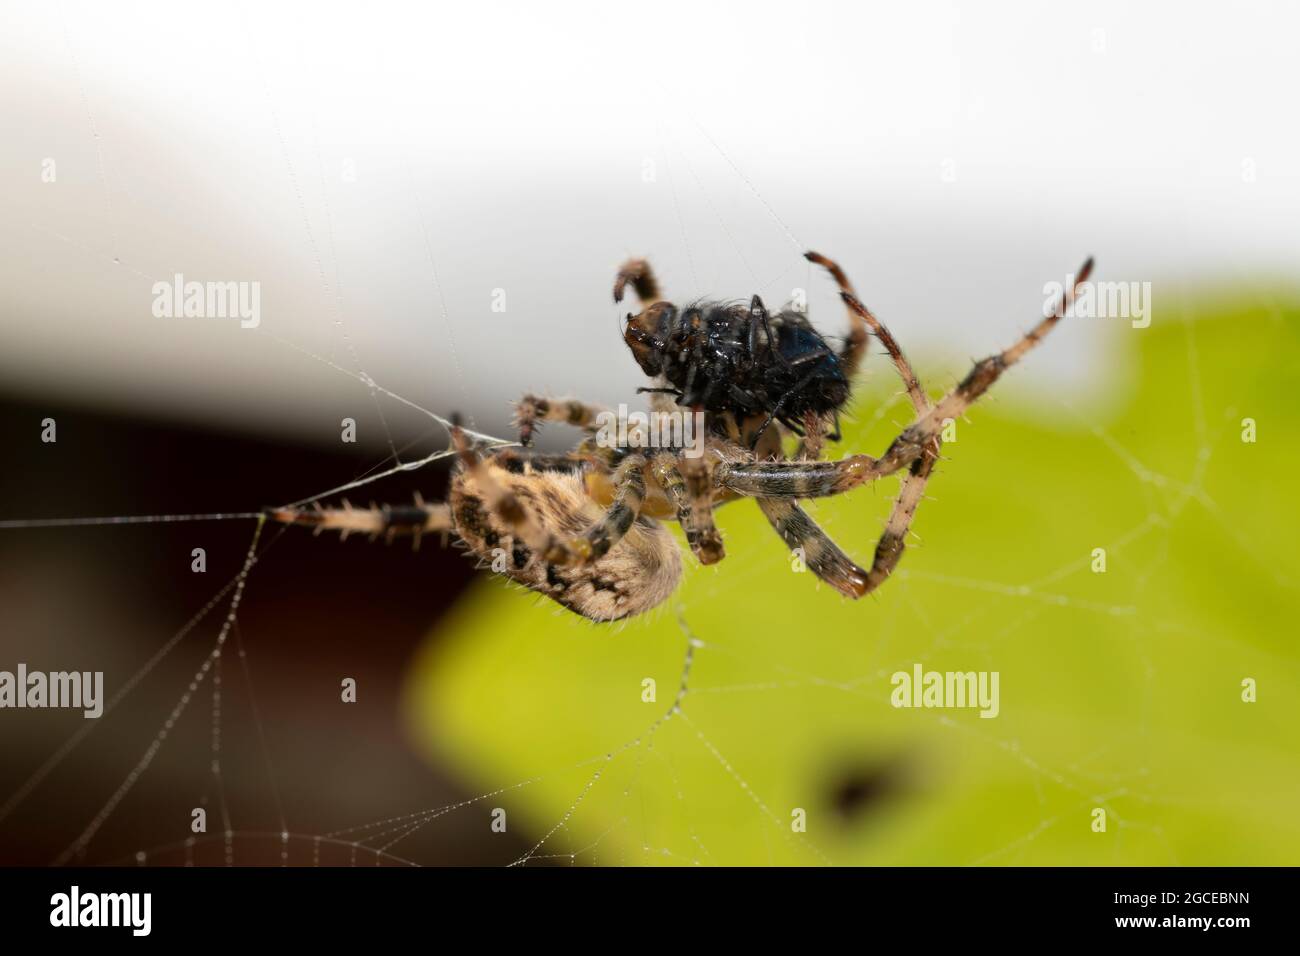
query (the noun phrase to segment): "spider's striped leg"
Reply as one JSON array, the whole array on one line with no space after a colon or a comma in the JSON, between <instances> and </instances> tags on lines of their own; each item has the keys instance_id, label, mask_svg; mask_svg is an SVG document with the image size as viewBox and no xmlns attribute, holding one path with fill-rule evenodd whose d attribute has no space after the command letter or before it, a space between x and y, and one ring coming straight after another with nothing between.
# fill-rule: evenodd
<instances>
[{"instance_id":1,"label":"spider's striped leg","mask_svg":"<svg viewBox=\"0 0 1300 956\"><path fill-rule=\"evenodd\" d=\"M794 499L828 497L844 493L859 485L896 472L910 463L917 455L905 458L900 452L890 459L875 459L865 455L853 455L837 461L797 461L727 462L718 466L712 477L716 486L741 495L758 498Z\"/></svg>"},{"instance_id":2,"label":"spider's striped leg","mask_svg":"<svg viewBox=\"0 0 1300 956\"><path fill-rule=\"evenodd\" d=\"M723 489L754 497L773 527L789 545L793 539L803 540L808 567L847 596L860 597L878 587L892 573L903 553L906 534L936 459L933 454L920 452L905 462L911 466L876 549L871 570L858 569L804 513L795 507L793 499L838 495L862 483L897 471L903 465L892 462L887 465L866 456L853 456L837 462L801 461L765 462L721 466L715 477Z\"/></svg>"},{"instance_id":3,"label":"spider's striped leg","mask_svg":"<svg viewBox=\"0 0 1300 956\"><path fill-rule=\"evenodd\" d=\"M452 531L450 509L446 503L425 504L417 495L415 504L400 506L383 505L366 508L354 508L345 499L341 508L323 508L317 504L312 508L288 507L268 509L267 516L276 522L312 527L316 535L326 531L338 531L344 540L351 533L365 534L373 539L381 537L390 542L398 536L410 536L417 550L423 535L431 533L446 535Z\"/></svg>"},{"instance_id":4,"label":"spider's striped leg","mask_svg":"<svg viewBox=\"0 0 1300 956\"><path fill-rule=\"evenodd\" d=\"M868 592L879 586L895 569L905 549L906 537L927 483L937 462L941 445L940 436L944 423L960 414L992 385L1002 373L1036 345L1060 320L1069 309L1079 285L1088 279L1093 263L1090 258L1080 270L1074 286L1064 291L1057 307L1014 345L997 355L979 362L956 388L932 407L906 359L886 329L850 294L843 295L846 303L870 324L895 361L918 415L918 420L896 439L885 457L919 448L919 455L913 459L876 549L868 581Z\"/></svg>"},{"instance_id":5,"label":"spider's striped leg","mask_svg":"<svg viewBox=\"0 0 1300 956\"><path fill-rule=\"evenodd\" d=\"M865 455L852 455L838 461L802 461L724 462L714 471L713 480L716 486L745 496L779 498L808 498L827 497L845 493L862 484L895 473L921 459L932 459L938 447L934 444L946 420L970 404L992 382L983 380L992 362L1005 361L1001 355L980 363L961 385L896 437L882 457L878 459ZM919 470L916 474L928 476L928 470ZM999 367L993 374L994 380L1001 371Z\"/></svg>"},{"instance_id":6,"label":"spider's striped leg","mask_svg":"<svg viewBox=\"0 0 1300 956\"><path fill-rule=\"evenodd\" d=\"M755 497L759 506L778 533L791 547L802 546L808 567L846 596L860 597L876 589L895 569L904 551L906 535L936 460L935 454L927 452L914 457L875 551L872 567L867 572L856 566L794 503L793 499L837 495L863 482L898 469L880 470L880 463L863 455L836 462L794 461L722 466L719 472L722 488Z\"/></svg>"},{"instance_id":7,"label":"spider's striped leg","mask_svg":"<svg viewBox=\"0 0 1300 956\"><path fill-rule=\"evenodd\" d=\"M855 598L860 597L868 590L869 573L853 562L807 514L793 501L786 499L756 499L758 505L774 528L792 551L798 550L808 568L821 579L846 596Z\"/></svg>"},{"instance_id":8,"label":"spider's striped leg","mask_svg":"<svg viewBox=\"0 0 1300 956\"><path fill-rule=\"evenodd\" d=\"M560 422L591 432L597 431L599 427L597 420L602 414L610 414L603 406L583 402L575 399L559 399L525 395L516 404L514 417L522 446L530 444L539 425L544 422Z\"/></svg>"},{"instance_id":9,"label":"spider's striped leg","mask_svg":"<svg viewBox=\"0 0 1300 956\"><path fill-rule=\"evenodd\" d=\"M905 549L907 534L929 478L937 462L941 443L940 436L935 436L928 448L912 462L901 483L900 490L876 547L870 571L864 571L852 563L810 518L788 499L755 499L774 528L791 547L802 546L807 567L842 593L855 598L863 596L879 587L895 570ZM878 336L886 345L905 383L918 417L923 416L930 410L929 402L907 360L882 324ZM802 535L808 542L797 546L791 540ZM817 434L809 429L809 436ZM807 440L799 447L805 448Z\"/></svg>"},{"instance_id":10,"label":"spider's striped leg","mask_svg":"<svg viewBox=\"0 0 1300 956\"><path fill-rule=\"evenodd\" d=\"M546 453L536 453L533 449L505 446L495 449L492 456L494 464L509 471L520 473L529 472L551 472L555 471L568 472L580 470L585 462L601 461L598 448L589 448L583 443L570 452Z\"/></svg>"},{"instance_id":11,"label":"spider's striped leg","mask_svg":"<svg viewBox=\"0 0 1300 956\"><path fill-rule=\"evenodd\" d=\"M881 343L892 360L899 375L914 406L920 414L929 407L929 402L913 369L896 340L880 320L855 297L851 290L843 290L841 295L851 313L859 317Z\"/></svg>"},{"instance_id":12,"label":"spider's striped leg","mask_svg":"<svg viewBox=\"0 0 1300 956\"><path fill-rule=\"evenodd\" d=\"M723 488L751 495L769 494L778 500L822 494L836 494L894 471L905 464L909 466L876 551L860 595L876 589L894 571L905 549L905 537L938 458L943 423L961 412L987 390L1000 375L1042 339L1069 309L1077 288L1089 275L1093 260L1088 260L1080 271L1074 287L1064 292L1057 308L1011 348L977 364L963 382L933 408L892 335L848 292L843 299L884 343L904 381L919 418L897 438L880 460L857 455L837 463L804 462L727 465L716 476ZM789 542L793 534L786 525L801 526L797 519L775 514L762 498L758 502L778 532ZM832 273L839 271L831 262Z\"/></svg>"},{"instance_id":13,"label":"spider's striped leg","mask_svg":"<svg viewBox=\"0 0 1300 956\"><path fill-rule=\"evenodd\" d=\"M677 471L684 480L687 502L692 515L692 524L696 531L698 544L696 553L702 564L714 564L726 557L721 535L714 522L711 472L704 457L691 457L682 453L678 458Z\"/></svg>"},{"instance_id":14,"label":"spider's striped leg","mask_svg":"<svg viewBox=\"0 0 1300 956\"><path fill-rule=\"evenodd\" d=\"M954 420L990 388L1006 370L1016 363L1033 348L1057 325L1073 303L1077 290L1089 277L1094 262L1090 257L1080 269L1073 287L1064 291L1054 310L1010 347L999 353L979 361L959 384L896 438L886 457L897 450L904 453L912 447L922 448L941 432L946 421Z\"/></svg>"},{"instance_id":15,"label":"spider's striped leg","mask_svg":"<svg viewBox=\"0 0 1300 956\"><path fill-rule=\"evenodd\" d=\"M904 476L884 531L878 541L869 573L866 594L874 590L888 578L900 561L906 546L906 539L916 510L923 496L926 485L938 460L936 443L934 452L924 454L913 462L908 474Z\"/></svg>"},{"instance_id":16,"label":"spider's striped leg","mask_svg":"<svg viewBox=\"0 0 1300 956\"><path fill-rule=\"evenodd\" d=\"M613 546L619 542L635 522L644 501L646 488L644 470L647 461L642 454L631 454L620 464L613 477L615 492L614 498L602 518L591 526L582 537L568 542L567 549L582 562L597 560L608 553Z\"/></svg>"},{"instance_id":17,"label":"spider's striped leg","mask_svg":"<svg viewBox=\"0 0 1300 956\"><path fill-rule=\"evenodd\" d=\"M863 317L850 308L848 312L850 327L840 354L840 360L844 364L846 375L851 379L855 374L866 352L869 336L870 327ZM837 263L815 252L809 251L803 256L809 261L822 266L828 271L842 292L853 295L854 290L850 281Z\"/></svg>"},{"instance_id":18,"label":"spider's striped leg","mask_svg":"<svg viewBox=\"0 0 1300 956\"><path fill-rule=\"evenodd\" d=\"M693 459L665 451L654 455L649 464L651 475L677 510L677 517L693 553L702 564L715 564L725 556L722 539L713 521L711 490L707 466L703 458Z\"/></svg>"},{"instance_id":19,"label":"spider's striped leg","mask_svg":"<svg viewBox=\"0 0 1300 956\"><path fill-rule=\"evenodd\" d=\"M941 447L941 437L936 433L918 458L914 460L902 479L899 492L876 548L872 566L868 576L868 591L874 590L894 571L905 549L907 536L917 508L924 494L924 490L938 460ZM861 317L889 354L903 382L918 418L922 418L931 410L931 403L909 362L889 330L847 289L841 294L849 309Z\"/></svg>"},{"instance_id":20,"label":"spider's striped leg","mask_svg":"<svg viewBox=\"0 0 1300 956\"><path fill-rule=\"evenodd\" d=\"M835 262L815 252L807 252L805 258L826 268L839 287L849 315L851 330L840 356L850 377L855 373L865 353L869 334L874 336L881 342L892 361L919 417L929 412L930 403L915 373L897 341L883 323L857 299L852 285L843 271ZM938 456L937 439L930 453Z\"/></svg>"},{"instance_id":21,"label":"spider's striped leg","mask_svg":"<svg viewBox=\"0 0 1300 956\"><path fill-rule=\"evenodd\" d=\"M914 404L921 410L918 403L928 404L919 382L897 342L888 330L856 297L853 286L841 268L833 261L815 252L807 252L804 257L809 261L824 267L836 282L847 307L850 324L850 332L845 341L840 357L846 368L846 373L852 378L865 354L869 335L876 335L892 359Z\"/></svg>"},{"instance_id":22,"label":"spider's striped leg","mask_svg":"<svg viewBox=\"0 0 1300 956\"><path fill-rule=\"evenodd\" d=\"M1000 353L976 363L971 372L948 394L897 436L880 459L858 454L836 462L768 462L723 464L715 473L715 483L730 490L750 496L787 498L822 497L843 493L864 482L897 472L923 456L931 455L945 422L959 415L984 393L1003 373L1046 336L1072 304L1075 292L1090 274L1092 259L1080 269L1074 287L1064 292L1057 308L1011 347Z\"/></svg>"}]
</instances>

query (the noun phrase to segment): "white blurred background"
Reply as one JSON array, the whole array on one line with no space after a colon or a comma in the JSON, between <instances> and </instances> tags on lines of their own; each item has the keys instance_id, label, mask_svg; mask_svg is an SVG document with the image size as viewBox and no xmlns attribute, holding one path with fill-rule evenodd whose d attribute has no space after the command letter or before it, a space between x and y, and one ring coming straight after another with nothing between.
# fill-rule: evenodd
<instances>
[{"instance_id":1,"label":"white blurred background","mask_svg":"<svg viewBox=\"0 0 1300 956\"><path fill-rule=\"evenodd\" d=\"M486 431L504 432L508 401L527 389L627 402L642 378L620 340L610 286L616 265L632 253L651 257L671 298L763 296L773 306L805 287L818 327L837 334L845 321L829 283L799 256L811 247L840 260L864 297L943 387L964 372L966 360L1008 343L1041 309L1042 287L1096 254L1101 278L1169 284L1277 281L1300 266L1300 130L1295 122L1297 7L1285 4L636 4L0 3L0 376L8 393L337 442L339 403L355 402L366 440L379 439L366 387L294 349L313 351L443 414L460 409ZM1123 389L1128 324L1071 323L1002 393L1060 388L1097 405ZM246 331L235 320L154 318L151 286L178 273L194 281L260 281L262 326Z\"/></svg>"}]
</instances>

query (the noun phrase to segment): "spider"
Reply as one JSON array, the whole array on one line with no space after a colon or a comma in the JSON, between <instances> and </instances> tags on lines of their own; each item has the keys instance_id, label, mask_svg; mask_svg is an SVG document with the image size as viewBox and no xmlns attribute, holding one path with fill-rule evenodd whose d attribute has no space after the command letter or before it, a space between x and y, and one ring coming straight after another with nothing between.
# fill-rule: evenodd
<instances>
[{"instance_id":1,"label":"spider","mask_svg":"<svg viewBox=\"0 0 1300 956\"><path fill-rule=\"evenodd\" d=\"M932 404L892 334L859 300L844 272L831 260L810 251L805 257L830 273L847 308L850 331L837 350L798 312L787 309L771 315L757 295L747 304L702 302L680 309L662 298L648 262L632 259L617 271L613 298L620 303L630 285L643 308L627 315L623 338L652 385L647 387L653 412L701 411L705 432L702 455L690 456L684 446L650 448L599 440L599 424L609 410L579 400L524 396L516 405L519 446L476 448L458 425L451 430L458 461L446 502L399 506L271 509L268 516L279 522L392 538L438 533L444 542L453 537L485 564L591 621L610 622L643 613L664 602L675 589L682 573L682 554L662 522L678 521L693 555L703 566L720 562L726 551L713 519L714 508L738 498L752 498L789 549L800 549L807 568L841 594L858 599L878 588L898 566L916 508L939 455L943 424L960 415L1061 320L1092 268L1089 258L1052 311L1010 348L978 362L950 393ZM857 453L832 462L821 458L825 440L839 439L839 414L851 396L851 384L873 335L883 344L905 386L917 416L877 458ZM834 496L901 471L902 484L869 568L858 567L798 505L799 499ZM537 429L546 422L569 424L587 433L569 453L543 454L530 447ZM798 438L793 458L782 451L786 435Z\"/></svg>"}]
</instances>

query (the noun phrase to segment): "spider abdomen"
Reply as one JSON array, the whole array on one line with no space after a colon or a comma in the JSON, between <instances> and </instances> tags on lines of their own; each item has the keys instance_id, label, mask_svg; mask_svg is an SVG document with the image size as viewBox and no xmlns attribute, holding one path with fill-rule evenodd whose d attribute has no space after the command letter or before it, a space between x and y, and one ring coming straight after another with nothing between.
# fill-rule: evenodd
<instances>
[{"instance_id":1,"label":"spider abdomen","mask_svg":"<svg viewBox=\"0 0 1300 956\"><path fill-rule=\"evenodd\" d=\"M681 555L675 540L662 525L648 518L638 518L611 551L580 566L553 565L526 546L496 512L485 506L484 495L471 474L461 471L454 476L449 495L453 528L468 549L494 570L591 620L607 622L639 614L663 602L675 589L682 571ZM524 474L507 470L488 459L485 464L493 481L516 499L517 503L545 529L560 538L575 538L600 519L604 509L589 496L581 470L563 471L527 470Z\"/></svg>"}]
</instances>

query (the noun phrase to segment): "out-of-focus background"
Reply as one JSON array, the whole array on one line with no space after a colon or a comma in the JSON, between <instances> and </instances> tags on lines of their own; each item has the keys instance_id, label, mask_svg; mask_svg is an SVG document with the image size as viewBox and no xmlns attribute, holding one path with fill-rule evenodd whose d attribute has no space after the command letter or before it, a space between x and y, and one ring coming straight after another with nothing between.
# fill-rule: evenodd
<instances>
[{"instance_id":1,"label":"out-of-focus background","mask_svg":"<svg viewBox=\"0 0 1300 956\"><path fill-rule=\"evenodd\" d=\"M1130 6L742 5L393 5L7 4L0 8L0 428L0 668L101 669L122 702L95 724L62 713L0 711L0 862L50 862L90 833L82 859L215 862L1294 863L1299 835L1287 812L1297 790L1294 505L1300 135L1288 115L1297 13L1283 4ZM622 258L650 255L670 296L805 298L820 330L840 335L845 321L830 284L800 257L807 247L835 256L910 353L932 395L1028 327L1042 308L1045 288L1095 253L1100 281L1150 284L1150 326L1122 318L1074 317L958 426L898 578L869 601L847 605L799 573L748 502L721 512L730 557L716 569L689 568L682 592L658 615L615 627L590 627L472 572L460 556L267 530L218 673L186 691L218 635L229 594L185 630L239 569L254 531L251 519L49 527L36 519L242 512L311 495L441 449L447 436L422 410L463 413L479 430L508 437L508 401L528 390L634 404L641 377L621 341L609 284ZM912 666L1002 673L1001 716L889 708L889 674ZM261 322L156 316L154 283L184 280L259 284ZM887 361L873 359L842 447L874 452L909 419ZM852 554L869 556L894 484L817 508L817 515ZM354 499L437 497L447 477L434 465L359 488ZM661 723L682 674L688 629L698 640L680 713ZM194 806L210 811L209 833L187 845ZM337 699L344 676L360 681L356 705ZM190 572L192 548L207 549L209 571ZM358 443L339 441L344 417L357 421ZM41 442L43 419L56 419L58 442ZM1096 807L1109 814L1106 834L1089 829ZM791 832L793 809L807 811L807 833Z\"/></svg>"}]
</instances>

